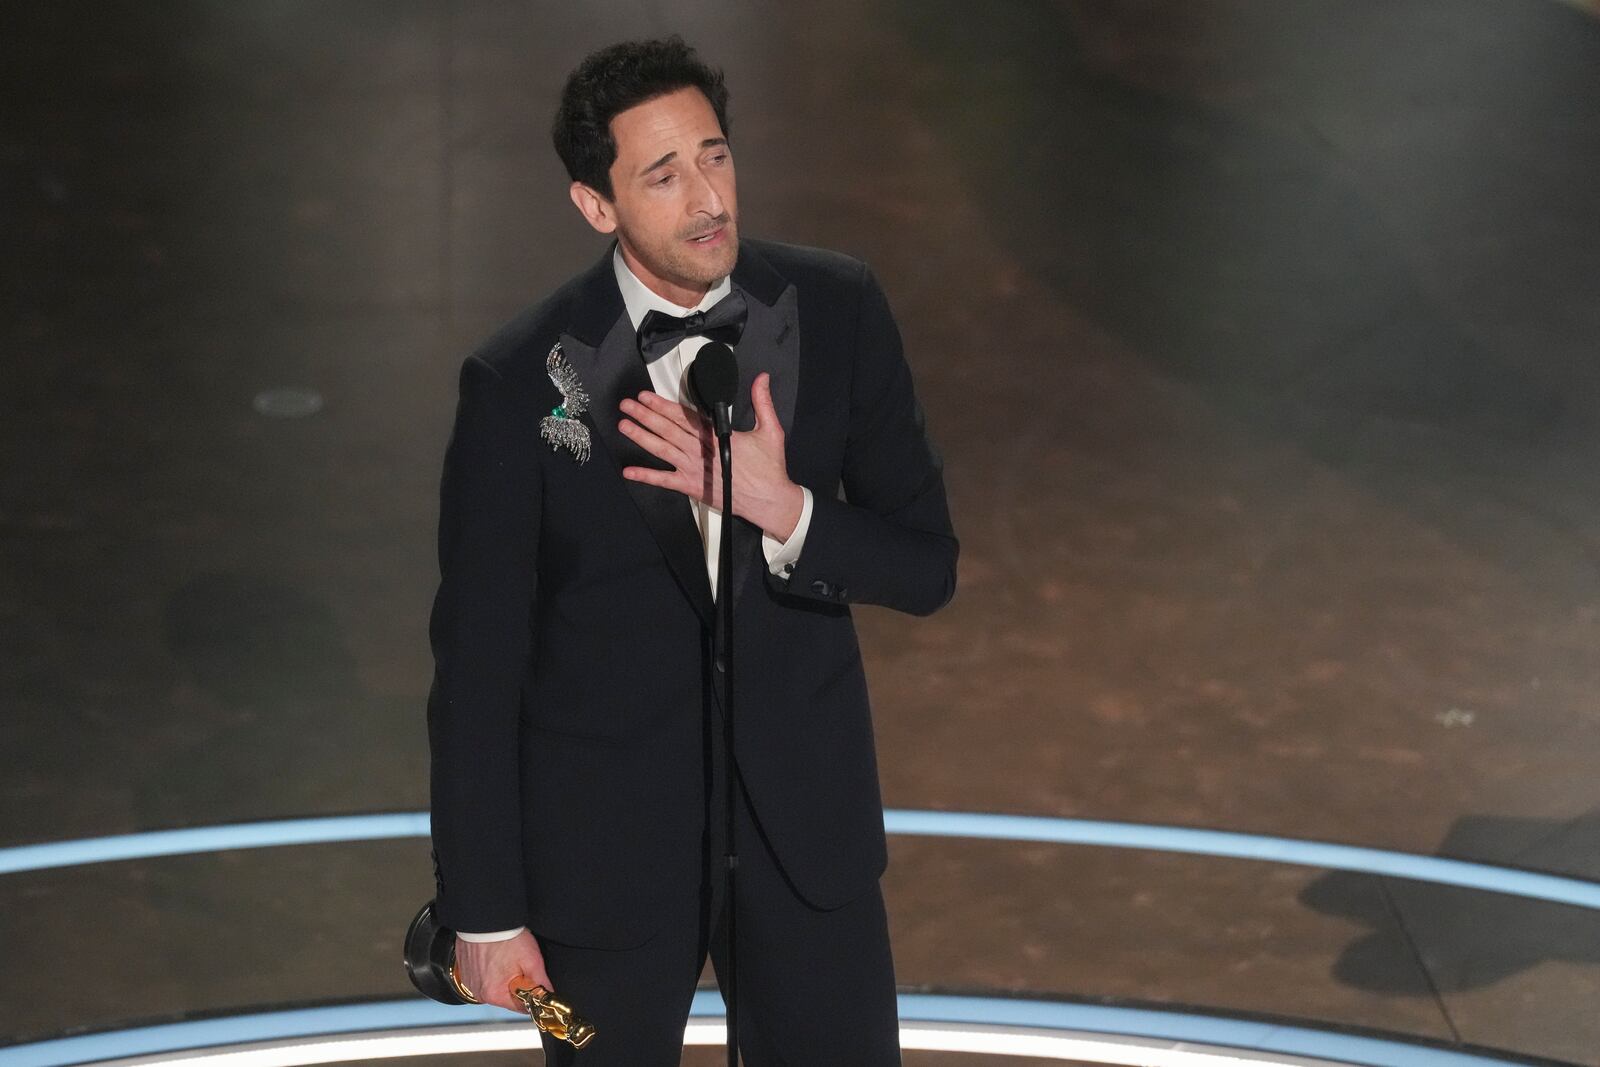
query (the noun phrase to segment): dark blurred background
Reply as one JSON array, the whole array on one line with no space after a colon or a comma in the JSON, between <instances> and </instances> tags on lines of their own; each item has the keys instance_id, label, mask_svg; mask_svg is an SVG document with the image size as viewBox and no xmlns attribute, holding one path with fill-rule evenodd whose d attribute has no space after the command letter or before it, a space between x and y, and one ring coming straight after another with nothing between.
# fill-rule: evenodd
<instances>
[{"instance_id":1,"label":"dark blurred background","mask_svg":"<svg viewBox=\"0 0 1600 1067\"><path fill-rule=\"evenodd\" d=\"M1600 363L1600 23L1581 5L1539 0L825 0L815 3L278 2L2 3L0 16L0 845L237 820L425 807L424 703L438 475L460 360L486 333L605 251L570 206L546 129L560 82L586 51L621 38L681 32L728 73L745 233L835 248L870 261L893 301L948 477L964 555L957 601L931 620L861 611L888 804L1207 826L1441 854L1599 878ZM1170 855L910 838L896 841L887 886L902 984L1112 997L1303 1017L1591 1063L1600 1038L1600 928L1586 912L1355 875ZM0 880L0 1039L291 1000L406 993L397 937L432 883L424 841L224 853L11 875ZM119 989L110 1003L75 992L89 973Z\"/></svg>"}]
</instances>

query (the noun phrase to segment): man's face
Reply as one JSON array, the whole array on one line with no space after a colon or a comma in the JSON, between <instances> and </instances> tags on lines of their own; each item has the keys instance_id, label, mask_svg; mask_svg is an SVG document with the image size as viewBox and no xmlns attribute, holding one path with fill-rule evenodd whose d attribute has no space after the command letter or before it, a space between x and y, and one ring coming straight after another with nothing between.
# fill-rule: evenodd
<instances>
[{"instance_id":1,"label":"man's face","mask_svg":"<svg viewBox=\"0 0 1600 1067\"><path fill-rule=\"evenodd\" d=\"M737 256L737 211L735 170L730 148L710 103L698 89L685 88L645 102L618 114L610 124L618 155L610 171L614 195L609 203L584 186L574 185L573 198L595 229L616 233L626 262L642 282L662 296L681 306L694 306L711 286L731 272Z\"/></svg>"}]
</instances>

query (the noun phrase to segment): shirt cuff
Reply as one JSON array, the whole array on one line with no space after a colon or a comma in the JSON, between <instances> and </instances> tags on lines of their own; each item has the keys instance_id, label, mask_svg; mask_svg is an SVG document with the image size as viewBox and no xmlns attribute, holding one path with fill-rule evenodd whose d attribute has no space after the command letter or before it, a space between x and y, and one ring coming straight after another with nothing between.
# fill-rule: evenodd
<instances>
[{"instance_id":1,"label":"shirt cuff","mask_svg":"<svg viewBox=\"0 0 1600 1067\"><path fill-rule=\"evenodd\" d=\"M803 500L802 511L793 531L787 540L782 542L764 533L762 537L762 548L771 574L783 578L790 577L801 554L813 511L813 498L810 490L802 486Z\"/></svg>"},{"instance_id":2,"label":"shirt cuff","mask_svg":"<svg viewBox=\"0 0 1600 1067\"><path fill-rule=\"evenodd\" d=\"M515 937L525 931L527 927L520 927L512 929L482 933L472 933L457 931L456 935L460 940L472 943L484 943L508 940Z\"/></svg>"}]
</instances>

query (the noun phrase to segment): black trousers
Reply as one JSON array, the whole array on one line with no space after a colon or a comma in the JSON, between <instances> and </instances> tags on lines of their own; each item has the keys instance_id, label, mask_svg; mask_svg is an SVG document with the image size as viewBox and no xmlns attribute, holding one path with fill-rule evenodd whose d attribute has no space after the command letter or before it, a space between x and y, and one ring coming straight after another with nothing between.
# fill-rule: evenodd
<instances>
[{"instance_id":1,"label":"black trousers","mask_svg":"<svg viewBox=\"0 0 1600 1067\"><path fill-rule=\"evenodd\" d=\"M879 885L838 909L819 910L806 903L787 882L741 788L737 802L739 862L736 888L739 998L738 1042L747 1067L897 1067L900 1063L895 985L884 904ZM537 936L555 992L595 1025L596 1037L583 1051L544 1036L546 1062L554 1067L678 1067L690 1004L708 952L726 1000L728 939L727 906L723 885L724 791L720 744L707 744L707 804L701 884L682 887L659 933L641 947L621 951L569 946Z\"/></svg>"}]
</instances>

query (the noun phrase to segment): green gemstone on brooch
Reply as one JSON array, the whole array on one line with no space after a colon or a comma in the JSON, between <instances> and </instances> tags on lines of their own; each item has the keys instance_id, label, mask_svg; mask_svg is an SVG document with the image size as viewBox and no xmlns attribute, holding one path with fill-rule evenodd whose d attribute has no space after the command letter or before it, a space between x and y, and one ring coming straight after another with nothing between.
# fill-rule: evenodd
<instances>
[{"instance_id":1,"label":"green gemstone on brooch","mask_svg":"<svg viewBox=\"0 0 1600 1067\"><path fill-rule=\"evenodd\" d=\"M564 405L553 408L551 412L552 416L563 419L568 417L566 408Z\"/></svg>"}]
</instances>

